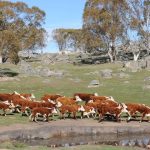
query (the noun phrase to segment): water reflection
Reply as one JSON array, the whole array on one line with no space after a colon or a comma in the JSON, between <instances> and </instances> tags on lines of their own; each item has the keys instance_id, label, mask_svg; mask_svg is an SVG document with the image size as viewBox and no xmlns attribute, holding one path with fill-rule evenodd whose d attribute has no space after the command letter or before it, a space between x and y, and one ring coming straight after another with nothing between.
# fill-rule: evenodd
<instances>
[{"instance_id":1,"label":"water reflection","mask_svg":"<svg viewBox=\"0 0 150 150\"><path fill-rule=\"evenodd\" d=\"M42 139L26 140L24 138L23 142L27 144L32 146L39 145L50 146L54 145L57 147L66 147L78 145L96 144L116 145L125 146L134 146L145 147L148 145L150 145L150 134L146 135L126 136L119 136L115 134L105 134L103 135L94 135L82 136L84 135L65 137L54 137L46 140Z\"/></svg>"}]
</instances>

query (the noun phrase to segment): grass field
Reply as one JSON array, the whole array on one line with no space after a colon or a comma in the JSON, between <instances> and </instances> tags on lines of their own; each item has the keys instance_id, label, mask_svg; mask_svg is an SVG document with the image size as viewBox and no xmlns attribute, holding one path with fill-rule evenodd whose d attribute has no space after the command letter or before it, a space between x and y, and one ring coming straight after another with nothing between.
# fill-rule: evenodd
<instances>
[{"instance_id":1,"label":"grass field","mask_svg":"<svg viewBox=\"0 0 150 150\"><path fill-rule=\"evenodd\" d=\"M19 150L55 150L53 149L58 150L71 150L69 149L74 150L144 150L144 148L134 147L124 147L116 146L100 145L86 145L78 146L66 147L56 148L52 148L45 146L29 146L25 144L17 142L10 142L8 141L0 144L0 149L4 149L8 150L6 149Z\"/></svg>"},{"instance_id":2,"label":"grass field","mask_svg":"<svg viewBox=\"0 0 150 150\"><path fill-rule=\"evenodd\" d=\"M52 70L63 70L65 76L60 78L56 77L30 77L23 74L19 74L19 66L7 64L2 64L4 65L0 65L0 70L6 71L10 74L16 75L17 80L10 81L0 82L0 93L11 93L14 91L21 93L34 93L38 101L42 95L46 93L58 93L67 96L73 96L73 93L77 92L81 92L92 93L96 92L101 95L113 96L116 101L121 102L125 102L144 103L150 106L150 94L149 89L144 89L143 86L145 83L144 79L147 77L150 77L150 71L145 70L138 72L134 73L127 71L123 71L130 76L127 78L120 78L116 76L112 76L114 77L110 79L101 78L100 71L104 69L112 69L114 74L120 73L120 69L122 69L121 64L111 64L93 65L89 65L75 66L71 64L55 64L47 66ZM7 115L8 119L6 121L5 117L1 117L0 125L5 125L15 123L28 123L28 117L22 117L19 113L14 115ZM91 88L87 88L91 80L99 80L102 86ZM35 67L38 65L35 63L30 64Z\"/></svg>"},{"instance_id":3,"label":"grass field","mask_svg":"<svg viewBox=\"0 0 150 150\"><path fill-rule=\"evenodd\" d=\"M116 76L112 77L114 78L108 79L102 78L99 72L105 68L113 70L113 74L119 73L122 65L116 64L91 65L75 66L71 64L56 64L54 65L49 65L48 67L53 70L63 70L65 75L65 76L61 78L55 77L25 77L21 74L17 75L19 80L0 82L0 91L1 93L8 92L12 93L10 92L16 91L26 93L34 93L38 100L43 94L48 93L57 93L68 96L72 96L74 92L84 92L91 93L96 92L100 95L104 95L113 96L117 101L122 102L137 102L144 103L150 105L150 94L149 89L144 89L143 86L145 84L144 80L145 78L150 76L150 71L145 70L138 72L134 73L126 71L123 73L126 73L130 76L127 78L120 78ZM8 68L10 68L12 72L18 73L18 66L5 64L0 66L1 69ZM88 88L88 84L92 81L90 80L99 80L100 82L103 86L92 88ZM77 82L75 81L76 79L81 81ZM31 65L36 66L34 63ZM150 80L149 83L150 85Z\"/></svg>"}]
</instances>

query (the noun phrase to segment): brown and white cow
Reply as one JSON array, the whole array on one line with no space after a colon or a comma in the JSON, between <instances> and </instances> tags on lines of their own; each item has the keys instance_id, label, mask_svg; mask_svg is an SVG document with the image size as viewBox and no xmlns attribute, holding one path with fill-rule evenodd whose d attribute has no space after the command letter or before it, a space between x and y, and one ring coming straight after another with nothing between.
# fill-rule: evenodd
<instances>
[{"instance_id":1,"label":"brown and white cow","mask_svg":"<svg viewBox=\"0 0 150 150\"><path fill-rule=\"evenodd\" d=\"M130 118L134 116L135 118L138 112L139 113L142 115L140 121L141 123L143 121L144 117L149 117L150 119L150 107L149 107L144 104L129 103L126 103L125 105L127 108L128 113L127 111L128 117L127 122L128 122L132 119ZM148 121L150 120L149 118Z\"/></svg>"},{"instance_id":2,"label":"brown and white cow","mask_svg":"<svg viewBox=\"0 0 150 150\"><path fill-rule=\"evenodd\" d=\"M85 111L84 107L81 105L74 104L72 105L62 105L59 110L61 114L61 118L64 119L65 119L65 114L68 113L69 113L68 118L72 112L73 115L73 118L76 119L76 113L81 111Z\"/></svg>"},{"instance_id":3,"label":"brown and white cow","mask_svg":"<svg viewBox=\"0 0 150 150\"><path fill-rule=\"evenodd\" d=\"M10 110L14 108L12 104L7 101L3 102L0 102L0 108L3 112L3 115L6 116L6 111L9 110Z\"/></svg>"},{"instance_id":4,"label":"brown and white cow","mask_svg":"<svg viewBox=\"0 0 150 150\"><path fill-rule=\"evenodd\" d=\"M77 101L84 101L85 103L85 104L89 102L91 100L91 96L98 96L98 94L96 93L92 94L86 93L76 93L75 92L74 97Z\"/></svg>"},{"instance_id":5,"label":"brown and white cow","mask_svg":"<svg viewBox=\"0 0 150 150\"><path fill-rule=\"evenodd\" d=\"M33 121L37 122L37 118L40 114L41 115L44 117L44 121L49 121L49 117L50 115L55 114L57 113L56 109L53 107L54 108L40 107L36 107L32 109L32 112L30 116L29 115L29 120L32 121Z\"/></svg>"},{"instance_id":6,"label":"brown and white cow","mask_svg":"<svg viewBox=\"0 0 150 150\"><path fill-rule=\"evenodd\" d=\"M41 101L50 102L55 103L56 99L60 97L64 97L62 95L58 94L45 94L42 98L41 96Z\"/></svg>"},{"instance_id":7,"label":"brown and white cow","mask_svg":"<svg viewBox=\"0 0 150 150\"><path fill-rule=\"evenodd\" d=\"M108 114L109 114L115 117L118 123L120 121L120 117L123 112L127 112L126 107L123 106L126 106L122 104L124 103L119 103L119 105L117 107L110 104L104 104L99 107L98 108L99 118L99 122L101 122L105 115Z\"/></svg>"},{"instance_id":8,"label":"brown and white cow","mask_svg":"<svg viewBox=\"0 0 150 150\"><path fill-rule=\"evenodd\" d=\"M80 111L81 113L81 119L85 116L87 116L87 118L91 118L90 117L91 114L94 119L94 115L96 114L95 108L94 110L94 107L86 105L83 105L84 111Z\"/></svg>"}]
</instances>

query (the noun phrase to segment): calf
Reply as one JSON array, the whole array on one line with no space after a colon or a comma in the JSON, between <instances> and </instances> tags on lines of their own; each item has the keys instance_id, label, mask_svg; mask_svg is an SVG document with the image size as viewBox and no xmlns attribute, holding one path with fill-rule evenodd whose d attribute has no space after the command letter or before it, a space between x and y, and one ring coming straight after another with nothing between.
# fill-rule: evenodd
<instances>
[{"instance_id":1,"label":"calf","mask_svg":"<svg viewBox=\"0 0 150 150\"><path fill-rule=\"evenodd\" d=\"M96 112L94 108L94 107L89 106L85 105L83 106L84 110L85 111L81 111L81 119L85 116L87 116L87 118L90 118L90 114L91 116L92 114L93 118L95 117L93 115L97 113Z\"/></svg>"},{"instance_id":2,"label":"calf","mask_svg":"<svg viewBox=\"0 0 150 150\"><path fill-rule=\"evenodd\" d=\"M73 115L73 118L76 119L76 113L80 111L85 111L85 110L82 105L79 105L75 104L73 105L62 105L60 108L60 112L62 116L60 117L63 119L65 119L65 114L68 113L69 113L68 118L72 112Z\"/></svg>"},{"instance_id":3,"label":"calf","mask_svg":"<svg viewBox=\"0 0 150 150\"><path fill-rule=\"evenodd\" d=\"M37 119L38 115L42 115L44 117L44 121L49 121L49 115L56 113L57 113L56 109L54 108L40 107L35 107L37 108L33 108L32 111L31 115L29 116L29 120L32 121L38 122L37 121Z\"/></svg>"}]
</instances>

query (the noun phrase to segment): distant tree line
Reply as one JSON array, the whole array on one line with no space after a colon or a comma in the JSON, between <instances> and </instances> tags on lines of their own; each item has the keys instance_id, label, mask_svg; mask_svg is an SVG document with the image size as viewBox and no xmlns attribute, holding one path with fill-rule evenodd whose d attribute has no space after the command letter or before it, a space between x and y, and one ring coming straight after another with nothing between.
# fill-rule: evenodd
<instances>
[{"instance_id":1,"label":"distant tree line","mask_svg":"<svg viewBox=\"0 0 150 150\"><path fill-rule=\"evenodd\" d=\"M22 2L18 2L14 3L9 1L5 1L1 0L0 3L0 62L5 61L8 59L13 63L17 64L19 61L18 52L24 50L28 51L33 51L39 48L41 48L45 46L46 31L45 30L42 26L44 22L45 18L45 12L36 7L29 8L28 5Z\"/></svg>"},{"instance_id":2,"label":"distant tree line","mask_svg":"<svg viewBox=\"0 0 150 150\"><path fill-rule=\"evenodd\" d=\"M84 51L92 53L97 51L107 53L110 58L111 62L117 60L117 51L119 46L122 51L131 51L134 57L134 61L138 60L141 51L145 49L150 52L150 0L87 0L84 7L83 16L83 24L82 29L55 29L53 32L53 38L58 45L60 52L67 49Z\"/></svg>"}]
</instances>

